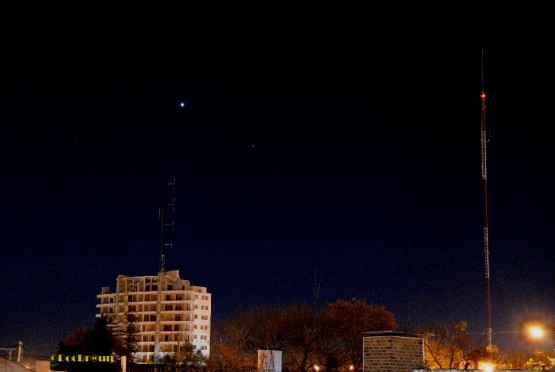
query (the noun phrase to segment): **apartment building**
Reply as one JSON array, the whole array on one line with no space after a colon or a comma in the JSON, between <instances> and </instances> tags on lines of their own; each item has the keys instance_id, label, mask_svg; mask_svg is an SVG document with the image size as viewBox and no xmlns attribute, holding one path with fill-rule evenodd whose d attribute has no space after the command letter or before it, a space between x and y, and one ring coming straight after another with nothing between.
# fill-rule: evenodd
<instances>
[{"instance_id":1,"label":"apartment building","mask_svg":"<svg viewBox=\"0 0 555 372\"><path fill-rule=\"evenodd\" d=\"M101 293L97 296L98 300L96 317L107 315L114 317L117 322L123 323L129 313L136 315L137 322L139 350L133 355L137 362L146 361L169 354L175 353L181 345L187 342L191 343L196 350L200 350L204 356L208 356L210 352L211 296L204 287L190 285L190 281L179 278L179 270L162 271L158 276L132 276L119 275L116 280L116 287L115 292L111 292L109 287L102 287Z\"/></svg>"}]
</instances>

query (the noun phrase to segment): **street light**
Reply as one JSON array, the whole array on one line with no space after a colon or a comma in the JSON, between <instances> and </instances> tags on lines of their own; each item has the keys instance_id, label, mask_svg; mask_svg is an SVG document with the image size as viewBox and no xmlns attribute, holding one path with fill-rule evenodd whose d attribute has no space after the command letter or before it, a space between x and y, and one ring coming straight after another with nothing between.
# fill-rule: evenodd
<instances>
[{"instance_id":1,"label":"street light","mask_svg":"<svg viewBox=\"0 0 555 372\"><path fill-rule=\"evenodd\" d=\"M544 328L538 325L533 325L528 327L528 334L534 339L541 339L545 336L545 332Z\"/></svg>"}]
</instances>

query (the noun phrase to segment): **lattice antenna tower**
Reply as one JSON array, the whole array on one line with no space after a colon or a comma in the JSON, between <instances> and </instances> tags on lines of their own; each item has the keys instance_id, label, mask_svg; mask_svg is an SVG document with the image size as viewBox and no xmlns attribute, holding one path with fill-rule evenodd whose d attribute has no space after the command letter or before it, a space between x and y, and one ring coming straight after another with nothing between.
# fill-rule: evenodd
<instances>
[{"instance_id":1,"label":"lattice antenna tower","mask_svg":"<svg viewBox=\"0 0 555 372\"><path fill-rule=\"evenodd\" d=\"M175 210L175 191L176 183L174 177L173 181L164 183L163 201L159 209L160 235L159 272L165 272L165 251L167 247L173 247L173 239L174 221L173 217Z\"/></svg>"},{"instance_id":2,"label":"lattice antenna tower","mask_svg":"<svg viewBox=\"0 0 555 372\"><path fill-rule=\"evenodd\" d=\"M488 203L487 180L487 160L486 107L486 96L484 84L484 52L482 48L482 90L480 95L482 104L481 111L481 143L482 177L483 201L483 220L484 224L483 228L484 238L485 277L486 295L487 323L487 333L488 351L492 351L492 330L491 307L491 294L490 271L490 258L488 226Z\"/></svg>"},{"instance_id":3,"label":"lattice antenna tower","mask_svg":"<svg viewBox=\"0 0 555 372\"><path fill-rule=\"evenodd\" d=\"M315 267L314 272L314 278L313 299L313 312L315 315L318 307L318 303L320 294L320 290L322 278L317 279L317 272Z\"/></svg>"}]
</instances>

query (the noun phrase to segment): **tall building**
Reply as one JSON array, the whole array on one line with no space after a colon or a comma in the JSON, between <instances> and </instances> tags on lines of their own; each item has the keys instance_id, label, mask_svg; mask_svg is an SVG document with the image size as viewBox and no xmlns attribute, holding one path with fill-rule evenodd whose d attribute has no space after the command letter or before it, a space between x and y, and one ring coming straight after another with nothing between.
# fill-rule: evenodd
<instances>
[{"instance_id":1,"label":"tall building","mask_svg":"<svg viewBox=\"0 0 555 372\"><path fill-rule=\"evenodd\" d=\"M162 271L158 276L137 276L133 277L122 275L117 276L115 293L110 291L110 287L102 287L102 292L97 297L99 301L96 306L98 310L96 317L107 315L114 317L115 322L123 325L128 314L134 314L136 318L137 337L139 349L134 355L136 361L146 361L169 354L171 355L187 342L191 343L196 350L200 350L204 356L209 356L210 350L211 295L207 291L206 287L192 286L189 281L179 278L179 270Z\"/></svg>"}]
</instances>

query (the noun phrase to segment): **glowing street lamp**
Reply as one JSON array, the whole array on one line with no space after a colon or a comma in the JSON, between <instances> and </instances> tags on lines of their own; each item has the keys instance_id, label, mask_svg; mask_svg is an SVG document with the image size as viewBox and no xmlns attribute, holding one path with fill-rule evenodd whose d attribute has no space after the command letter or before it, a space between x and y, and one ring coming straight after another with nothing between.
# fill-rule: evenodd
<instances>
[{"instance_id":1,"label":"glowing street lamp","mask_svg":"<svg viewBox=\"0 0 555 372\"><path fill-rule=\"evenodd\" d=\"M535 325L529 327L528 330L529 335L534 339L541 339L545 336L545 332L544 328L540 326Z\"/></svg>"}]
</instances>

